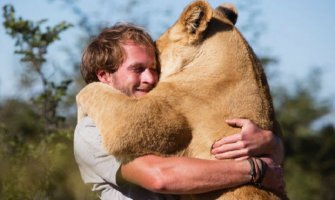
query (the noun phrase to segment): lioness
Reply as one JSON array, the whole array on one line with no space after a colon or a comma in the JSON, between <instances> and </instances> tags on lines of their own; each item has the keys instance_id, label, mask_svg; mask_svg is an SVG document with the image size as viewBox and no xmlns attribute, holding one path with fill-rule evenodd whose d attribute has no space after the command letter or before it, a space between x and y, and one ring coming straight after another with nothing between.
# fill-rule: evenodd
<instances>
[{"instance_id":1,"label":"lioness","mask_svg":"<svg viewBox=\"0 0 335 200\"><path fill-rule=\"evenodd\" d=\"M214 10L204 1L195 1L185 8L178 21L158 39L157 44L160 56L161 68L161 78L159 84L146 96L139 98L130 98L101 83L93 83L88 85L77 95L78 113L78 120L87 114L95 121L101 132L104 145L109 152L124 162L145 154L152 153L163 155L175 154L206 159L211 159L210 148L215 140L234 133L237 131L225 124L224 119L236 117L243 117L251 119L264 129L270 129L277 133L279 129L275 122L273 106L266 78L262 68L256 56L234 25L238 15L232 6L221 6ZM192 196L198 199L280 199L271 193L252 186L244 186L238 188ZM191 198L191 196L184 196L185 200ZM115 121L109 124L110 119Z\"/></svg>"}]
</instances>

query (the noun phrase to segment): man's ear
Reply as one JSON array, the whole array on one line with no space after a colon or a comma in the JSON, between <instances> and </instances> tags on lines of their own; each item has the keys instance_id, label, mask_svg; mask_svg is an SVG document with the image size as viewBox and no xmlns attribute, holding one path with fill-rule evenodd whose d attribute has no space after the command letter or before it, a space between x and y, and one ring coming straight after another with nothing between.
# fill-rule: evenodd
<instances>
[{"instance_id":1,"label":"man's ear","mask_svg":"<svg viewBox=\"0 0 335 200\"><path fill-rule=\"evenodd\" d=\"M188 40L191 44L199 41L202 37L203 32L206 30L208 23L212 17L213 13L212 9L209 4L205 1L201 0L199 0L192 3L185 8L179 19L177 23L183 27L183 32L187 32L185 33L188 34L189 40Z\"/></svg>"},{"instance_id":2,"label":"man's ear","mask_svg":"<svg viewBox=\"0 0 335 200\"><path fill-rule=\"evenodd\" d=\"M109 84L110 83L112 82L112 73L109 72L105 70L97 70L96 74L98 79L99 79L100 82Z\"/></svg>"},{"instance_id":3,"label":"man's ear","mask_svg":"<svg viewBox=\"0 0 335 200\"><path fill-rule=\"evenodd\" d=\"M232 4L229 3L225 3L221 5L216 8L216 10L220 12L235 25L237 21L238 16L238 12L236 7Z\"/></svg>"}]
</instances>

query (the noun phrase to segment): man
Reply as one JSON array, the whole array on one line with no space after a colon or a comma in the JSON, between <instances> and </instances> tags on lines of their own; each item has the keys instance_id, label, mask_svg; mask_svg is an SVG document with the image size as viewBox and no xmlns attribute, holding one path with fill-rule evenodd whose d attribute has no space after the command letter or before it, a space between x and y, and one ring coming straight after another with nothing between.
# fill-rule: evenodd
<instances>
[{"instance_id":1,"label":"man","mask_svg":"<svg viewBox=\"0 0 335 200\"><path fill-rule=\"evenodd\" d=\"M282 170L280 166L275 163L282 163L282 145L280 140L269 131L259 129L256 125L248 120L242 119L227 120L228 124L242 128L241 133L236 134L222 139L213 144L212 152L218 159L229 158L235 158L235 160L226 161L216 160L203 160L194 158L178 157L162 157L151 155L140 157L126 164L121 164L112 156L107 154L103 148L99 131L90 118L84 118L76 127L74 142L75 157L80 169L84 183L93 183L93 191L99 191L101 199L175 199L175 196L169 194L184 194L201 193L219 189L232 187L253 182L260 177L260 169L252 170L250 161L258 167L264 160L269 166L262 185L277 192L283 189ZM99 81L117 89L130 97L140 97L148 93L157 84L159 77L159 70L154 43L149 35L141 28L127 24L119 24L102 31L99 36L92 41L84 52L82 60L81 71L86 83ZM246 160L249 156L268 155L262 161L253 159ZM255 172L254 177L250 172Z\"/></svg>"}]
</instances>

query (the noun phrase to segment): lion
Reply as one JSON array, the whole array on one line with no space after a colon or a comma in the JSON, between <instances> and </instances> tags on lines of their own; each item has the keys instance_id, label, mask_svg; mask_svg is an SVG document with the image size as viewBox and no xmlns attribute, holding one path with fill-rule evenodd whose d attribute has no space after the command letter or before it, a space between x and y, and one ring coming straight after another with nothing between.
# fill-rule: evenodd
<instances>
[{"instance_id":1,"label":"lion","mask_svg":"<svg viewBox=\"0 0 335 200\"><path fill-rule=\"evenodd\" d=\"M261 65L255 54L244 38L235 26L237 15L236 8L230 4L224 4L213 10L206 1L199 0L193 2L186 7L175 24L168 29L157 41L157 45L161 66L161 76L157 87L143 97L137 98L129 97L102 83L92 83L83 88L77 96L78 120L87 115L94 120L101 132L104 148L122 162L127 162L139 156L149 154L168 155L179 155L205 159L213 159L210 149L214 141L228 135L236 133L236 129L225 124L226 119L238 117L250 119L263 129L271 130L275 133L280 133L279 125L277 124L269 88L265 74ZM190 196L183 196L183 199L279 199L281 198L270 192L251 185L247 185L231 189ZM109 123L112 118L114 123Z\"/></svg>"}]
</instances>

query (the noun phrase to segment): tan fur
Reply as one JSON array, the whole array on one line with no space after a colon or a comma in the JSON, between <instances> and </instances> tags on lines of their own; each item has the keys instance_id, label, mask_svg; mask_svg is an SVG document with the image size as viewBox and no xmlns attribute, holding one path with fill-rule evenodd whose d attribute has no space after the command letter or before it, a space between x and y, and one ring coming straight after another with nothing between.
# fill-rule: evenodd
<instances>
[{"instance_id":1,"label":"tan fur","mask_svg":"<svg viewBox=\"0 0 335 200\"><path fill-rule=\"evenodd\" d=\"M186 8L176 23L158 39L157 44L159 50L162 69L161 80L157 87L147 95L141 98L130 98L101 83L94 83L87 86L78 94L77 100L80 117L87 115L93 118L101 132L106 149L122 161L126 162L138 156L151 153L163 155L180 154L187 156L208 159L212 159L210 148L214 141L225 136L235 133L239 131L226 125L224 119L239 117L249 118L255 122L262 128L277 131L272 103L267 82L262 67L252 50L234 25L237 15L235 8L230 5L213 10L206 1L195 1ZM228 190L192 196L184 196L184 199L237 199L241 200L252 199L280 199L271 193L252 186L244 186Z\"/></svg>"}]
</instances>

